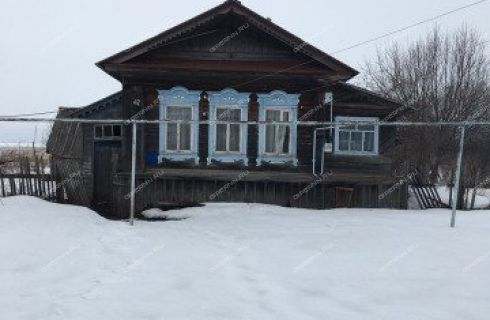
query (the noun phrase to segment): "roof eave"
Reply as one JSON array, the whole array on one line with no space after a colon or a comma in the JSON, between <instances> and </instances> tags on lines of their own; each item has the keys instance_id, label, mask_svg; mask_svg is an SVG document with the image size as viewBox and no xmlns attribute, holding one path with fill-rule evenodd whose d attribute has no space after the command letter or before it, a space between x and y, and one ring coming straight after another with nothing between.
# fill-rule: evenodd
<instances>
[{"instance_id":1,"label":"roof eave","mask_svg":"<svg viewBox=\"0 0 490 320\"><path fill-rule=\"evenodd\" d=\"M95 102L84 107L74 112L70 115L70 117L75 118L80 118L86 115L86 114L90 114L96 112L106 105L111 104L118 100L120 100L122 95L122 91L118 91L118 92L112 94Z\"/></svg>"},{"instance_id":2,"label":"roof eave","mask_svg":"<svg viewBox=\"0 0 490 320\"><path fill-rule=\"evenodd\" d=\"M108 63L134 50L142 50L144 46L150 44L157 39L166 35L170 36L171 35L181 29L186 29L186 25L188 27L197 20L202 19L209 15L214 15L223 11L223 13L232 8L231 4L236 3L236 0L229 0L198 15L187 20L177 25L154 36L137 44L110 56L96 63L96 67L97 66L104 70L103 66Z\"/></svg>"},{"instance_id":3,"label":"roof eave","mask_svg":"<svg viewBox=\"0 0 490 320\"><path fill-rule=\"evenodd\" d=\"M274 36L286 44L295 48L301 45L300 52L344 75L346 81L358 75L359 71L349 66L303 40L264 17L244 6L238 0L227 0L227 1L157 35L146 40L127 49L113 55L96 63L96 66L112 76L116 77L106 70L105 66L110 63L122 63L133 57L143 53L148 52L150 45L157 41L161 42L167 41L195 27L213 19L218 14L223 14L232 11L238 14L244 15L254 20L256 24L268 26L262 30L267 33L267 29L273 29ZM279 39L278 34L282 35L291 40ZM128 53L132 54L128 59ZM169 38L165 39L158 40L161 38Z\"/></svg>"}]
</instances>

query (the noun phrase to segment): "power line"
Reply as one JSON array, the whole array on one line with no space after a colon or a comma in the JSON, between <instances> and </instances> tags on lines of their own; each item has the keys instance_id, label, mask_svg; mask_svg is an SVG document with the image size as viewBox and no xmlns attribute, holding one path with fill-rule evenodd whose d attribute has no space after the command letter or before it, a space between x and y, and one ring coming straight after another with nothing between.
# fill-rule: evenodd
<instances>
[{"instance_id":1,"label":"power line","mask_svg":"<svg viewBox=\"0 0 490 320\"><path fill-rule=\"evenodd\" d=\"M347 51L352 49L369 43L374 42L393 35L410 29L414 28L423 24L437 20L441 18L452 14L486 2L487 0L481 0L464 6L448 11L438 15L415 23L395 30L368 40L364 41L358 43L342 49L332 52L332 54L336 54Z\"/></svg>"},{"instance_id":2,"label":"power line","mask_svg":"<svg viewBox=\"0 0 490 320\"><path fill-rule=\"evenodd\" d=\"M150 120L118 119L92 119L70 118L0 118L0 123L5 122L17 122L62 123L107 124L122 124L126 125L131 124L150 124L173 123L179 123L186 124L190 123L203 125L218 124L223 123L256 125L269 124L285 124L281 121L232 121L206 120ZM380 126L460 126L470 127L473 126L490 126L490 121L481 120L477 121L474 120L470 121L446 121L428 122L414 121L393 122L385 121L365 121L366 124ZM341 125L350 125L358 123L354 120L349 121L301 121L297 122L298 126Z\"/></svg>"},{"instance_id":3,"label":"power line","mask_svg":"<svg viewBox=\"0 0 490 320\"><path fill-rule=\"evenodd\" d=\"M345 48L332 52L332 54L337 54L374 42L391 36L396 34L416 27L429 22L435 21L441 18L475 6L483 3L489 0L480 0L454 9L449 11L444 12L435 16L422 20L412 24L392 31L376 37L363 41L357 43L349 46ZM309 63L315 61L315 59L312 59L289 67L257 78L234 86L234 87L238 87L281 73ZM31 116L51 114L57 113L57 111L53 111L51 112L46 112L27 114L10 115L6 116L0 116L0 117L5 118L11 118ZM199 34L192 37L198 37L206 34L215 32L217 30L211 30L213 31ZM162 45L164 46L172 43L172 42Z\"/></svg>"},{"instance_id":4,"label":"power line","mask_svg":"<svg viewBox=\"0 0 490 320\"><path fill-rule=\"evenodd\" d=\"M483 3L489 0L480 0L442 13L432 17L425 19L404 27L395 30L373 38L353 44L348 47L333 52L330 54L336 54L350 50L379 40L413 28L419 26L423 24L437 20L441 18L455 13L469 8ZM270 74L259 77L254 80L250 80L235 86L239 87L268 77L274 75L308 64L315 61L315 59L311 59L306 61L275 72Z\"/></svg>"}]
</instances>

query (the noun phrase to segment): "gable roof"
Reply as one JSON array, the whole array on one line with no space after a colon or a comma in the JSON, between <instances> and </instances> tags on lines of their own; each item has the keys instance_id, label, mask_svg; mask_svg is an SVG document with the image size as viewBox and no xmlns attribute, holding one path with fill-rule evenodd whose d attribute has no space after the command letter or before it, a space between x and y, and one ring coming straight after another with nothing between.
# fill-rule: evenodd
<instances>
[{"instance_id":1,"label":"gable roof","mask_svg":"<svg viewBox=\"0 0 490 320\"><path fill-rule=\"evenodd\" d=\"M226 0L225 2L199 15L176 26L155 36L132 47L118 53L95 64L106 72L105 66L109 64L120 64L125 62L138 56L158 48L214 19L219 15L230 13L235 13L245 17L249 23L294 49L295 52L301 52L312 59L344 75L346 80L356 76L359 72L308 43L272 22L271 20L264 17L244 6L237 0Z\"/></svg>"},{"instance_id":2,"label":"gable roof","mask_svg":"<svg viewBox=\"0 0 490 320\"><path fill-rule=\"evenodd\" d=\"M336 98L337 101L346 102L353 99L359 98L363 98L368 100L379 105L389 106L397 108L401 107L402 103L362 87L353 84L340 82L335 85L336 90L341 96ZM339 90L346 93L342 94Z\"/></svg>"},{"instance_id":3,"label":"gable roof","mask_svg":"<svg viewBox=\"0 0 490 320\"><path fill-rule=\"evenodd\" d=\"M69 122L54 122L46 145L47 153L65 158L76 159L81 157L82 138L81 133L81 123ZM122 91L119 91L82 108L75 108L59 107L56 119L80 118L84 118L116 105L122 100Z\"/></svg>"},{"instance_id":4,"label":"gable roof","mask_svg":"<svg viewBox=\"0 0 490 320\"><path fill-rule=\"evenodd\" d=\"M79 109L71 114L70 117L75 118L82 118L101 111L109 107L113 106L117 103L121 101L122 97L122 91L119 91L95 102L85 107Z\"/></svg>"},{"instance_id":5,"label":"gable roof","mask_svg":"<svg viewBox=\"0 0 490 320\"><path fill-rule=\"evenodd\" d=\"M81 134L80 123L54 122L46 146L46 150L48 154L54 155L62 157L75 159L81 157ZM72 117L81 108L73 108L59 107L56 119L64 119Z\"/></svg>"}]
</instances>

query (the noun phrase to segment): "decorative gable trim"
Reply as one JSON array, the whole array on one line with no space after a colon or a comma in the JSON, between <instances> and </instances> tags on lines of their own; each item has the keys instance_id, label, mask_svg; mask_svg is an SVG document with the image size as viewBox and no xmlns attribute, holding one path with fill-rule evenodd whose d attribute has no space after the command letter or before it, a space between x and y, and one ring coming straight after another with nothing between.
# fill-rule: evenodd
<instances>
[{"instance_id":1,"label":"decorative gable trim","mask_svg":"<svg viewBox=\"0 0 490 320\"><path fill-rule=\"evenodd\" d=\"M115 93L93 103L89 105L78 110L71 115L71 117L76 118L81 118L88 117L93 114L95 114L106 109L117 105L117 103L121 102L122 98L122 91L120 91Z\"/></svg>"},{"instance_id":2,"label":"decorative gable trim","mask_svg":"<svg viewBox=\"0 0 490 320\"><path fill-rule=\"evenodd\" d=\"M300 52L315 60L342 75L341 78L346 80L355 76L360 72L336 59L286 30L277 25L270 20L258 14L235 0L228 0L220 5L166 31L156 36L99 62L96 65L106 71L106 66L112 64L121 64L129 60L165 45L183 35L192 31L214 19L219 15L233 12L244 17L247 22L280 41L291 47L294 52Z\"/></svg>"}]
</instances>

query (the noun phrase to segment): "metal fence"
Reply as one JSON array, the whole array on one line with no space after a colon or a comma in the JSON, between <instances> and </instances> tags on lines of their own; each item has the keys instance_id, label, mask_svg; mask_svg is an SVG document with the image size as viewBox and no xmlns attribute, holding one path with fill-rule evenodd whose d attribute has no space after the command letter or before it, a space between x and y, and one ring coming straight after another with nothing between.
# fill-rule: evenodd
<instances>
[{"instance_id":1,"label":"metal fence","mask_svg":"<svg viewBox=\"0 0 490 320\"><path fill-rule=\"evenodd\" d=\"M137 164L138 126L149 124L178 123L189 123L206 125L219 124L242 124L251 125L284 124L284 122L268 121L243 121L197 120L149 120L131 119L127 120L109 119L98 120L90 119L77 119L71 118L61 119L39 118L0 118L0 122L6 122L65 123L94 124L111 124L128 125L132 126L132 134L131 138L132 142L130 201L130 209L129 218L130 224L134 224L135 214L136 168ZM465 146L465 136L466 132L469 128L483 126L490 126L490 121L462 121L440 122L412 122L362 121L363 125L372 125L380 127L395 127L399 128L408 127L444 127L457 128L459 131L459 142L455 173L454 192L452 192L451 207L452 212L450 225L454 228L456 223L457 201L459 197L461 178L461 170L463 163L463 154ZM299 121L295 124L299 127L309 127L314 129L315 137L318 131L358 124L358 121L337 121L333 122L303 121ZM313 152L317 152L317 148L313 147ZM313 163L317 160L313 154ZM323 145L321 151L324 155ZM316 143L316 137L313 141ZM312 167L315 168L315 162Z\"/></svg>"}]
</instances>

